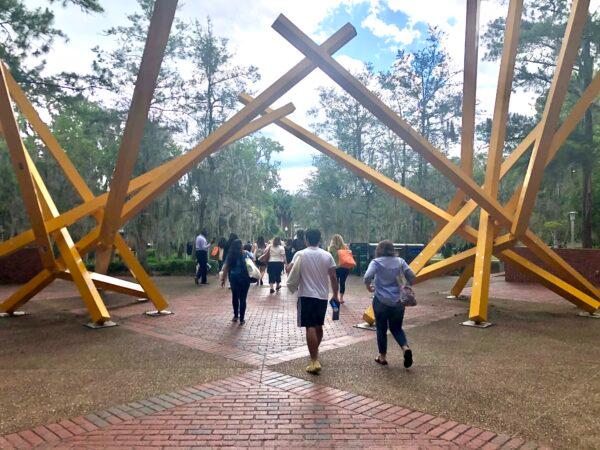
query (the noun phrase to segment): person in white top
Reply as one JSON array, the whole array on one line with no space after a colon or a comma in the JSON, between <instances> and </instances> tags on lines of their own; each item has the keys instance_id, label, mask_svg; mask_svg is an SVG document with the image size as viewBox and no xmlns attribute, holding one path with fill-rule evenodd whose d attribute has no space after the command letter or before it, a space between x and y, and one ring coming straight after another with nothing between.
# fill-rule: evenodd
<instances>
[{"instance_id":1,"label":"person in white top","mask_svg":"<svg viewBox=\"0 0 600 450\"><path fill-rule=\"evenodd\" d=\"M276 285L276 289L278 292L281 288L281 275L284 269L284 265L287 263L284 246L281 244L281 240L279 237L275 237L272 243L267 250L269 256L267 268L271 294L275 292L274 285Z\"/></svg>"},{"instance_id":2,"label":"person in white top","mask_svg":"<svg viewBox=\"0 0 600 450\"><path fill-rule=\"evenodd\" d=\"M330 253L318 247L321 237L320 231L316 229L309 229L304 236L308 247L295 253L292 261L287 268L288 274L292 269L293 265L300 259L300 281L298 287L297 311L298 315L298 326L306 328L306 338L311 360L306 369L307 372L315 374L320 373L321 365L318 359L318 349L323 337L323 326L328 302L329 282L333 292L332 299L338 302L338 284L335 270L336 264Z\"/></svg>"}]
</instances>

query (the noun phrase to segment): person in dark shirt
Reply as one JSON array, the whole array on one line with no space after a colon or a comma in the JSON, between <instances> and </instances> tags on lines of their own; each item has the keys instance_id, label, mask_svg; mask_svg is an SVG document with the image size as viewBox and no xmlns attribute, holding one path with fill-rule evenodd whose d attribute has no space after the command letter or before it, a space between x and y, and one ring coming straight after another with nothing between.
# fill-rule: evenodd
<instances>
[{"instance_id":1,"label":"person in dark shirt","mask_svg":"<svg viewBox=\"0 0 600 450\"><path fill-rule=\"evenodd\" d=\"M304 230L300 229L296 231L296 237L292 242L292 250L293 254L306 248L305 235L305 234Z\"/></svg>"}]
</instances>

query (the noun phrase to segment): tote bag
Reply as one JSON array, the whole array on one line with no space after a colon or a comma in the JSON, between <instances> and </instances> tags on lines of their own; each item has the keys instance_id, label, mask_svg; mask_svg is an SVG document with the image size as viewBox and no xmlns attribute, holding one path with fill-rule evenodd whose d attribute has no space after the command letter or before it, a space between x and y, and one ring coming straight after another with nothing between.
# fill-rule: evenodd
<instances>
[{"instance_id":1,"label":"tote bag","mask_svg":"<svg viewBox=\"0 0 600 450\"><path fill-rule=\"evenodd\" d=\"M298 255L287 278L287 286L290 292L295 293L298 289L300 281L300 277L301 263L302 255Z\"/></svg>"},{"instance_id":2,"label":"tote bag","mask_svg":"<svg viewBox=\"0 0 600 450\"><path fill-rule=\"evenodd\" d=\"M346 248L344 249L339 249L338 254L339 266L350 270L354 269L356 266L355 258L354 260L351 250Z\"/></svg>"}]
</instances>

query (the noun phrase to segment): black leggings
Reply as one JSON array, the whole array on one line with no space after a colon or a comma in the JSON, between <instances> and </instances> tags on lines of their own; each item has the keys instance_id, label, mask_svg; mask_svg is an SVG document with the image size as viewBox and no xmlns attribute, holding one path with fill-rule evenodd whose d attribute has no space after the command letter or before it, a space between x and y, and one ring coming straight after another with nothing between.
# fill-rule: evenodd
<instances>
[{"instance_id":1,"label":"black leggings","mask_svg":"<svg viewBox=\"0 0 600 450\"><path fill-rule=\"evenodd\" d=\"M345 287L347 278L350 272L350 270L346 268L341 267L337 267L336 270L336 275L339 285L339 290L340 294L344 294L345 292Z\"/></svg>"},{"instance_id":2,"label":"black leggings","mask_svg":"<svg viewBox=\"0 0 600 450\"><path fill-rule=\"evenodd\" d=\"M241 281L230 279L231 290L232 294L232 304L233 308L234 316L240 318L240 320L244 320L246 308L247 300L247 296L249 289L250 284L249 281Z\"/></svg>"}]
</instances>

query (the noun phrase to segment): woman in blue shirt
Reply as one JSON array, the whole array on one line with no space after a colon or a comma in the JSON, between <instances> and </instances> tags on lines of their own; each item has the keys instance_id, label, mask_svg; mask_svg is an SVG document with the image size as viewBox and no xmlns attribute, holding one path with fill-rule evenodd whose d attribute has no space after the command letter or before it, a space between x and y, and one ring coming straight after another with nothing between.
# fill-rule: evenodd
<instances>
[{"instance_id":1,"label":"woman in blue shirt","mask_svg":"<svg viewBox=\"0 0 600 450\"><path fill-rule=\"evenodd\" d=\"M404 352L404 367L409 368L412 364L412 352L408 345L407 339L402 327L404 312L404 307L400 301L400 287L396 278L402 273L409 286L415 277L414 273L409 267L405 260L397 257L392 241L384 240L378 244L375 253L375 258L370 263L364 277L364 281L369 292L374 293L373 304L377 334L377 339L379 354L375 361L382 365L387 365L386 355L387 351L387 332L389 328L393 336Z\"/></svg>"}]
</instances>

